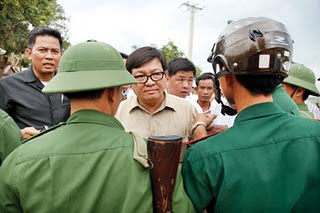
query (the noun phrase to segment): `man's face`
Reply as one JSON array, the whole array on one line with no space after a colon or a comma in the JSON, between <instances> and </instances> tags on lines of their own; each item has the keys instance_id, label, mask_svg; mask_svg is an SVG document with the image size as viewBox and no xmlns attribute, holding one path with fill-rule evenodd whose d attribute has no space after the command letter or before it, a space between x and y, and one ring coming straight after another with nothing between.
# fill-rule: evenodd
<instances>
[{"instance_id":1,"label":"man's face","mask_svg":"<svg viewBox=\"0 0 320 213\"><path fill-rule=\"evenodd\" d=\"M123 99L123 94L122 90L125 88L122 87L115 87L114 90L114 96L115 100L114 104L115 103L112 113L112 115L116 115L115 114L118 108L120 103Z\"/></svg>"},{"instance_id":2,"label":"man's face","mask_svg":"<svg viewBox=\"0 0 320 213\"><path fill-rule=\"evenodd\" d=\"M292 99L295 103L302 103L304 102L303 97L304 90L303 89L287 83L282 83L283 88L286 92ZM302 90L302 94L301 92Z\"/></svg>"},{"instance_id":3,"label":"man's face","mask_svg":"<svg viewBox=\"0 0 320 213\"><path fill-rule=\"evenodd\" d=\"M161 99L164 95L165 86L166 84L166 80L164 76L161 80L155 81L154 81L149 77L146 83L140 83L133 85L132 84L132 88L135 93L136 94L139 101L144 103L147 104L156 102ZM141 67L132 69L132 73L133 77L136 77L142 75L151 75L151 74L164 72L161 63L158 58L154 58L154 59L142 65Z\"/></svg>"},{"instance_id":4,"label":"man's face","mask_svg":"<svg viewBox=\"0 0 320 213\"><path fill-rule=\"evenodd\" d=\"M169 81L168 88L168 93L175 95L182 98L186 98L190 93L192 89L192 85L194 77L193 72L194 71L178 71L176 74L168 78L168 83Z\"/></svg>"},{"instance_id":5,"label":"man's face","mask_svg":"<svg viewBox=\"0 0 320 213\"><path fill-rule=\"evenodd\" d=\"M31 50L29 49L26 50L26 54L28 58L32 63L33 69L35 73L39 75L46 74L54 73L58 68L59 60L60 62L61 54L59 40L56 38L52 36L46 35L42 35L44 36L37 36L35 40L35 44L33 46Z\"/></svg>"},{"instance_id":6,"label":"man's face","mask_svg":"<svg viewBox=\"0 0 320 213\"><path fill-rule=\"evenodd\" d=\"M233 74L228 74L223 76L218 79L220 86L221 92L221 96L223 96L224 94L224 96L227 100L229 104L235 104L233 91L231 87L229 85L228 87L226 81L226 77L227 75L231 75Z\"/></svg>"},{"instance_id":7,"label":"man's face","mask_svg":"<svg viewBox=\"0 0 320 213\"><path fill-rule=\"evenodd\" d=\"M198 100L202 102L210 102L211 100L211 98L214 92L214 85L212 80L210 79L203 79L205 80L200 80L198 84L198 87L196 88L198 96Z\"/></svg>"},{"instance_id":8,"label":"man's face","mask_svg":"<svg viewBox=\"0 0 320 213\"><path fill-rule=\"evenodd\" d=\"M283 88L287 93L289 96L292 95L293 92L295 87L290 84L284 83L282 83Z\"/></svg>"}]
</instances>

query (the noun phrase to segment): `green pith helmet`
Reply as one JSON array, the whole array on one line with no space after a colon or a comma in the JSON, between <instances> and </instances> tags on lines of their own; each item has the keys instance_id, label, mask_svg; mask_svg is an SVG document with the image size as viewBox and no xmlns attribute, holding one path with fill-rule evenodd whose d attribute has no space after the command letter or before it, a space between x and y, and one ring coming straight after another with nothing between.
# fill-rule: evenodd
<instances>
[{"instance_id":1,"label":"green pith helmet","mask_svg":"<svg viewBox=\"0 0 320 213\"><path fill-rule=\"evenodd\" d=\"M303 88L309 91L311 95L318 96L320 96L320 93L316 86L316 80L315 75L312 70L308 68L302 64L298 64L297 63L293 64L289 72L289 76L283 80L283 82L289 84Z\"/></svg>"},{"instance_id":2,"label":"green pith helmet","mask_svg":"<svg viewBox=\"0 0 320 213\"><path fill-rule=\"evenodd\" d=\"M287 77L291 65L292 51L292 40L285 26L279 22L268 18L260 17L252 17L230 23L219 37L217 41L214 45L208 58L209 62L213 63L213 67L216 73L221 72L221 66L225 66L228 71L237 74L272 74Z\"/></svg>"},{"instance_id":3,"label":"green pith helmet","mask_svg":"<svg viewBox=\"0 0 320 213\"><path fill-rule=\"evenodd\" d=\"M62 56L59 64L59 68L57 73L51 81L47 84L43 90L44 93L60 93L77 92L94 90L108 88L138 83L126 69L121 56L119 52L111 46L105 43L90 40L76 45L75 45L67 49Z\"/></svg>"}]
</instances>

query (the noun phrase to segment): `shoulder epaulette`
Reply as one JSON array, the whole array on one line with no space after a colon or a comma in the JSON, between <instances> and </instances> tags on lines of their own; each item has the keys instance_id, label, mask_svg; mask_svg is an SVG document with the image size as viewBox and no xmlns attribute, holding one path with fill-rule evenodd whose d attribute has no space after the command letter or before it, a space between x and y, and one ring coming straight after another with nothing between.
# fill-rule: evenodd
<instances>
[{"instance_id":1,"label":"shoulder epaulette","mask_svg":"<svg viewBox=\"0 0 320 213\"><path fill-rule=\"evenodd\" d=\"M66 122L60 122L60 123L53 126L45 130L44 130L37 134L29 138L22 141L22 143L25 143L33 139L43 135L49 132L62 126L66 124Z\"/></svg>"}]
</instances>

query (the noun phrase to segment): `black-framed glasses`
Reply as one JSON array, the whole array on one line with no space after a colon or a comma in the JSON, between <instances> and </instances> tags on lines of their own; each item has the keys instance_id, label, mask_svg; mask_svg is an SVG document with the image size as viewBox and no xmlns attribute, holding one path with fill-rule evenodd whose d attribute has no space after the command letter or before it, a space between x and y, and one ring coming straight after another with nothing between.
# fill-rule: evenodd
<instances>
[{"instance_id":1,"label":"black-framed glasses","mask_svg":"<svg viewBox=\"0 0 320 213\"><path fill-rule=\"evenodd\" d=\"M161 72L156 72L149 75L137 75L133 77L138 81L139 84L143 84L147 82L149 78L153 81L155 82L160 80L163 79L165 72L163 71Z\"/></svg>"}]
</instances>

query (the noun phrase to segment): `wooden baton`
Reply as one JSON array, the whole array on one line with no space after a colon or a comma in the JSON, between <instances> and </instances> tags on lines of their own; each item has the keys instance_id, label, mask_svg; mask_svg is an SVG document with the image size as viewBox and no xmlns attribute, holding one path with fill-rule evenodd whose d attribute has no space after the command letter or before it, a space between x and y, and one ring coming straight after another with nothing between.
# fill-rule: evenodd
<instances>
[{"instance_id":1,"label":"wooden baton","mask_svg":"<svg viewBox=\"0 0 320 213\"><path fill-rule=\"evenodd\" d=\"M153 211L157 213L172 212L172 195L175 187L175 183L179 162L180 150L181 152L182 137L174 135L170 136L149 136L147 146L149 159L153 162L153 167L150 171L151 181L152 185L153 201Z\"/></svg>"}]
</instances>

